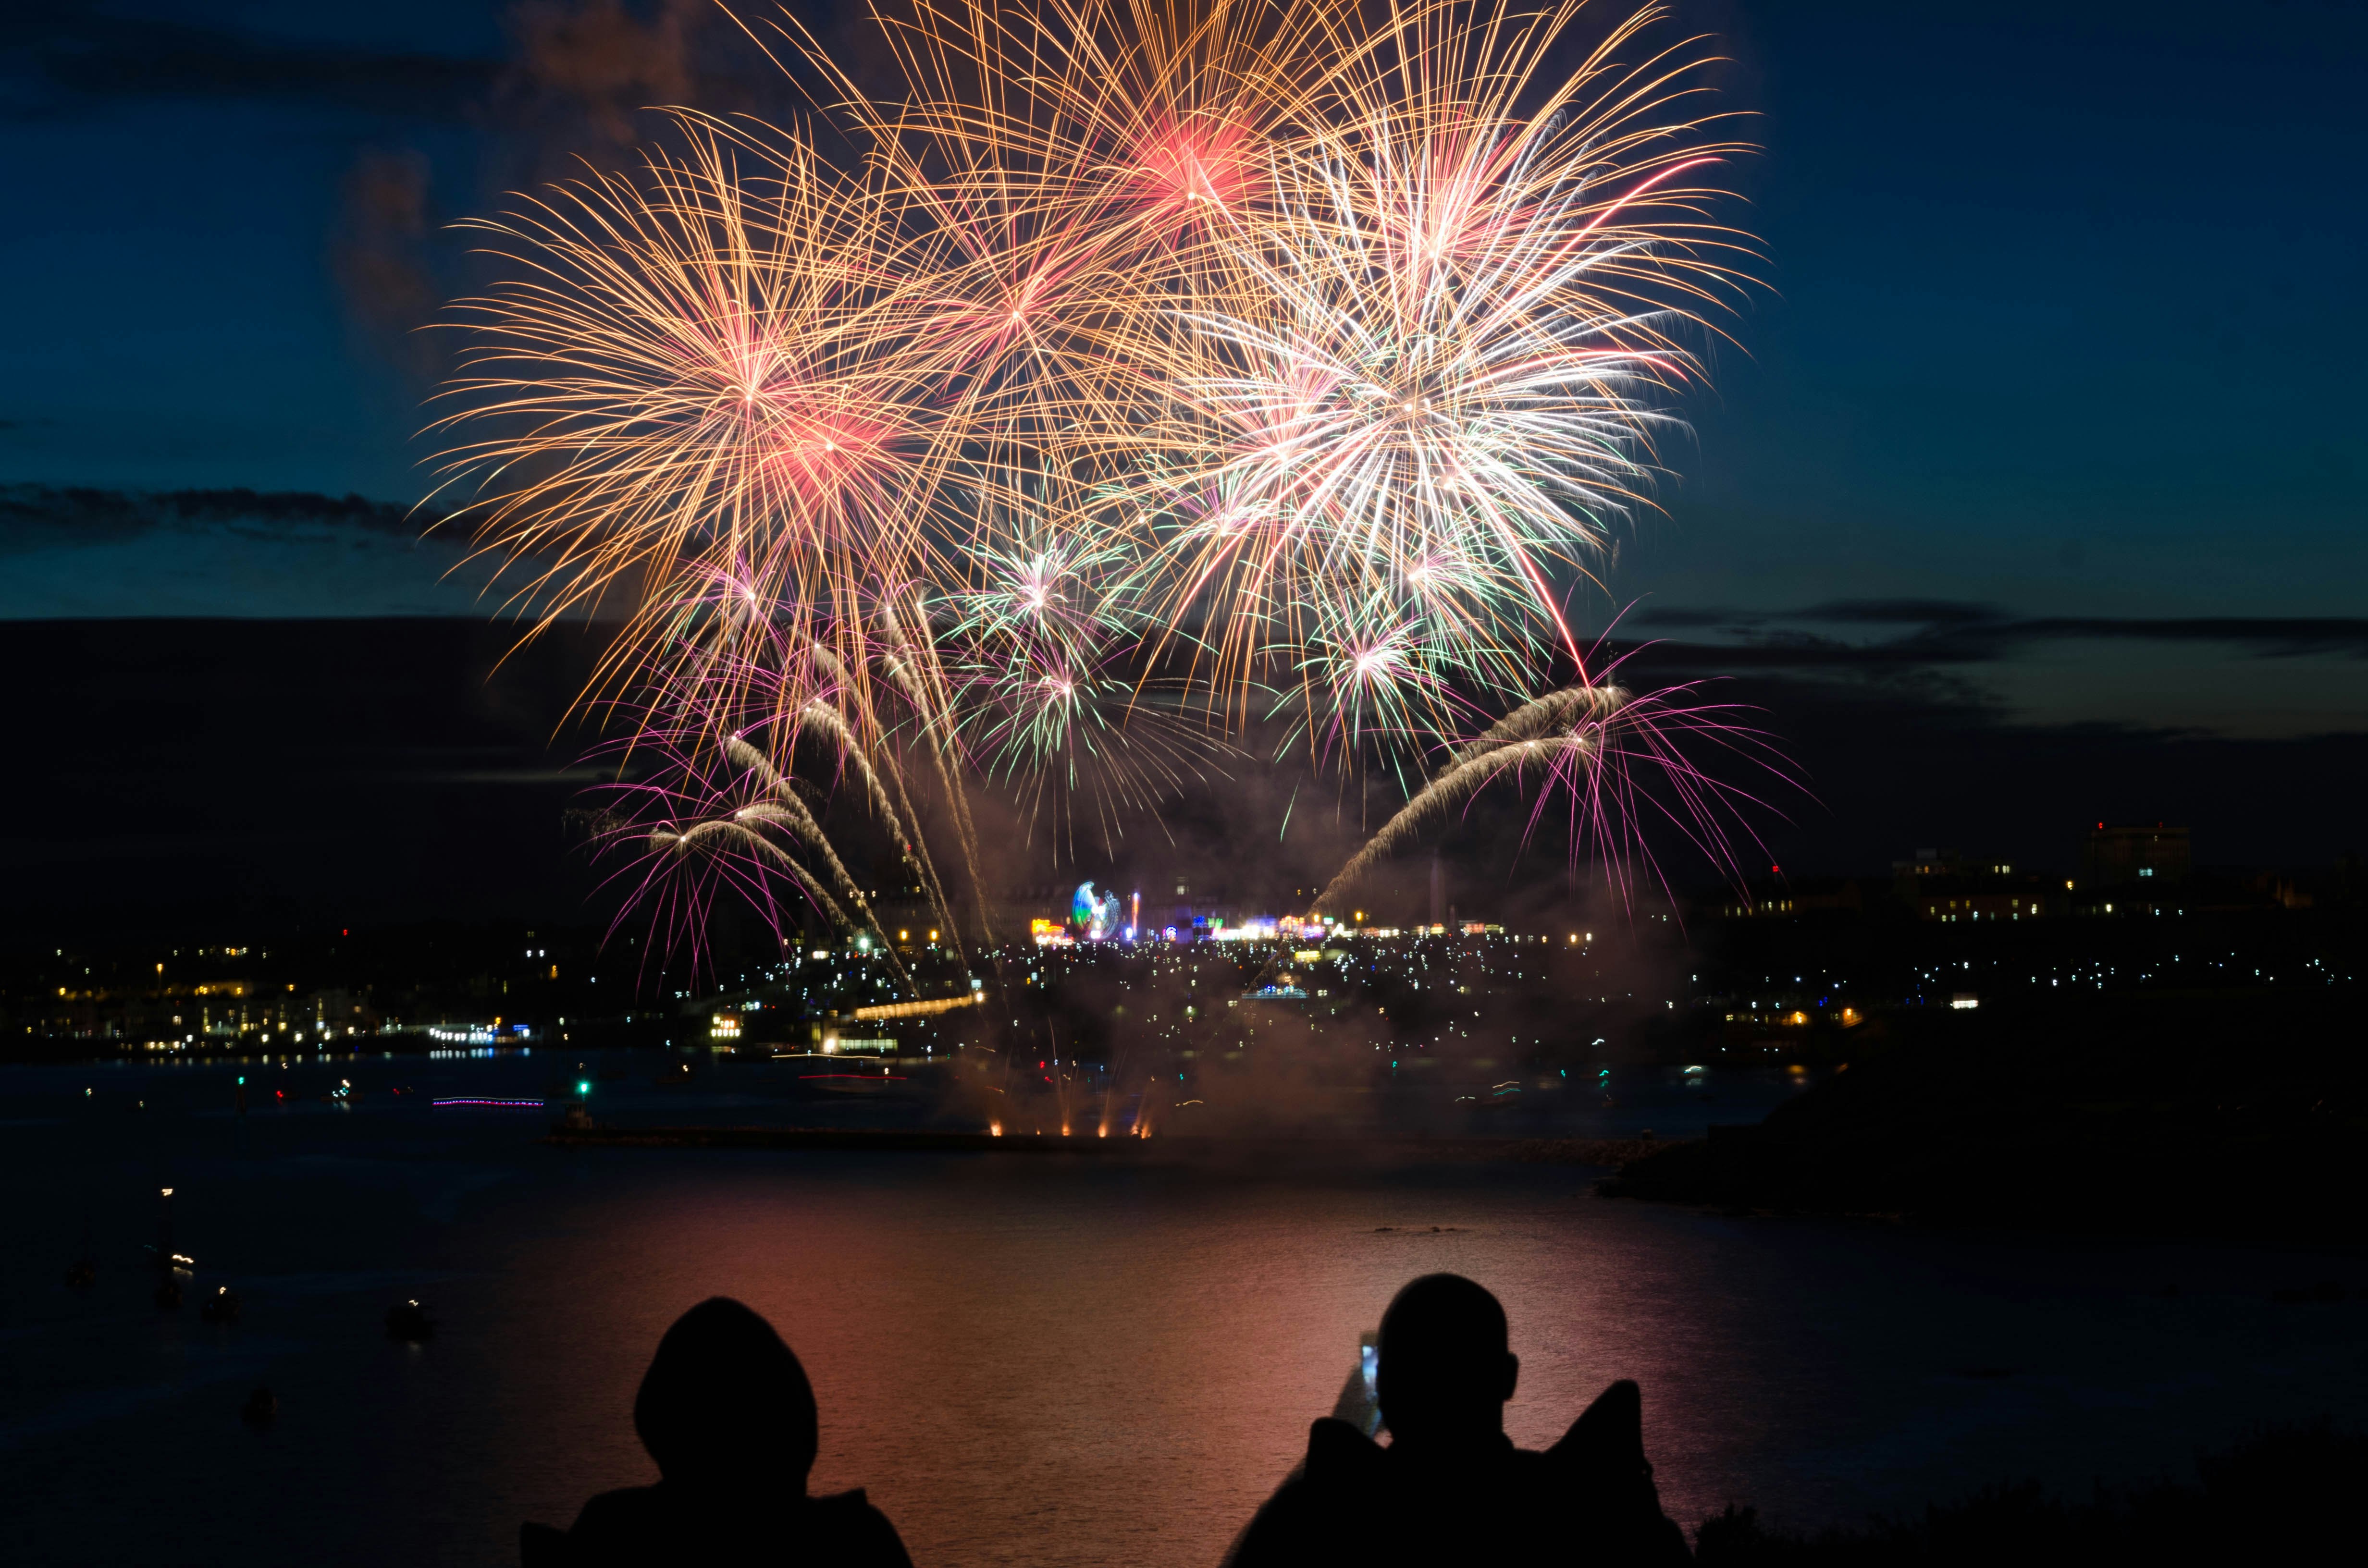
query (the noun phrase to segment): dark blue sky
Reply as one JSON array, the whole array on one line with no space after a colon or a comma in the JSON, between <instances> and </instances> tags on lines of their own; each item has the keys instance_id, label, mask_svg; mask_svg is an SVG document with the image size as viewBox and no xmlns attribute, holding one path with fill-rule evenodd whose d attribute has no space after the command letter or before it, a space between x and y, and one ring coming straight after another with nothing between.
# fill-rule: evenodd
<instances>
[{"instance_id":1,"label":"dark blue sky","mask_svg":"<svg viewBox=\"0 0 2368 1568\"><path fill-rule=\"evenodd\" d=\"M2186 732L2252 742L2368 731L2368 530L2362 527L2368 307L2362 269L2368 6L2317 0L2212 6L2118 0L1963 6L1701 0L1680 15L1727 40L1726 96L1767 153L1736 173L1770 264L1672 465L1679 472L1606 577L1632 631L1669 638L1686 667L1728 667L1822 692L1909 691L2025 734ZM771 108L786 100L710 6L413 0L402 6L18 2L0 23L0 113L11 187L0 281L13 308L0 358L0 619L68 616L476 614L471 580L438 581L455 555L360 514L60 500L38 485L145 492L244 487L411 503L427 488L414 436L428 358L400 333L467 277L443 225L583 153L619 159L634 106L686 97L709 108Z\"/></svg>"},{"instance_id":2,"label":"dark blue sky","mask_svg":"<svg viewBox=\"0 0 2368 1568\"><path fill-rule=\"evenodd\" d=\"M1770 290L1739 322L1713 397L1692 409L1701 437L1612 583L1618 595L1771 608L1839 597L1974 597L2046 613L2328 615L2361 609L2361 364L2368 335L2361 263L2368 124L2355 112L2368 12L2351 4L1717 5L1691 11L1737 55L1726 101L1754 110L1765 156L1738 173L1753 201L1738 215L1767 240ZM521 27L502 0L345 8L297 3L142 4L21 6L6 31L13 194L0 273L18 308L0 351L0 474L9 481L164 488L233 486L417 497L416 393L340 284L357 172L392 153L427 159L429 222L482 210L501 184L567 153L575 95L631 106L640 86L591 61L522 62ZM737 65L709 6L679 4L693 64Z\"/></svg>"}]
</instances>

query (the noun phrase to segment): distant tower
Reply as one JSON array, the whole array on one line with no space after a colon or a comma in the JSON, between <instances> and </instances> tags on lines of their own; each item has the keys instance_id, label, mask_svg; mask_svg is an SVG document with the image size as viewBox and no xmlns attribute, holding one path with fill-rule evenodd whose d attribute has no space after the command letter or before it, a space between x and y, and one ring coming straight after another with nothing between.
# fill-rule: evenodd
<instances>
[{"instance_id":1,"label":"distant tower","mask_svg":"<svg viewBox=\"0 0 2368 1568\"><path fill-rule=\"evenodd\" d=\"M1430 925L1442 925L1446 918L1443 884L1443 872L1440 857L1435 849L1431 858L1429 871L1429 888Z\"/></svg>"}]
</instances>

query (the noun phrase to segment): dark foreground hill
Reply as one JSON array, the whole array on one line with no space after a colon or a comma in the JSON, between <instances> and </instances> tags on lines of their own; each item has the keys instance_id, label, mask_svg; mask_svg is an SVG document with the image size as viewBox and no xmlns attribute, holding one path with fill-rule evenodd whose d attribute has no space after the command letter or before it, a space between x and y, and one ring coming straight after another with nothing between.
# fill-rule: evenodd
<instances>
[{"instance_id":1,"label":"dark foreground hill","mask_svg":"<svg viewBox=\"0 0 2368 1568\"><path fill-rule=\"evenodd\" d=\"M2320 1426L2262 1432L2224 1452L2200 1457L2195 1482L2106 1489L2080 1501L2050 1495L2035 1483L1995 1487L1957 1504L1933 1506L1921 1519L1877 1520L1868 1527L1801 1537L1766 1529L1751 1510L1732 1508L1701 1527L1696 1561L1707 1568L1887 1568L1896 1564L1992 1568L1998 1563L2169 1564L2299 1562L2340 1555L2354 1529L2354 1491L2368 1464L2368 1437Z\"/></svg>"},{"instance_id":2,"label":"dark foreground hill","mask_svg":"<svg viewBox=\"0 0 2368 1568\"><path fill-rule=\"evenodd\" d=\"M2331 985L2323 993L2121 996L1985 1018L1978 1032L1911 1020L1865 1047L1844 1069L1755 1125L1723 1128L1627 1164L1605 1194L1755 1210L1893 1216L1927 1222L2348 1244L2368 1239L2368 1028L2355 988Z\"/></svg>"}]
</instances>

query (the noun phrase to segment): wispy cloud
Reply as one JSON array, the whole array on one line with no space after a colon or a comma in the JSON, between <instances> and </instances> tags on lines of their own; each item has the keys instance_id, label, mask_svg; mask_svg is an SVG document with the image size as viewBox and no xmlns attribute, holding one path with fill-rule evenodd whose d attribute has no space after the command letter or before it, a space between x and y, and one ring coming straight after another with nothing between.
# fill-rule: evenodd
<instances>
[{"instance_id":1,"label":"wispy cloud","mask_svg":"<svg viewBox=\"0 0 2368 1568\"><path fill-rule=\"evenodd\" d=\"M260 492L248 488L182 490L165 492L19 484L0 487L0 551L125 540L159 528L226 524L318 525L365 529L381 534L412 538L444 519L444 513L352 495L336 496L312 492Z\"/></svg>"},{"instance_id":2,"label":"wispy cloud","mask_svg":"<svg viewBox=\"0 0 2368 1568\"><path fill-rule=\"evenodd\" d=\"M487 614L502 601L483 597L488 573L467 562L468 544L457 528L422 537L444 515L360 496L239 489L157 492L21 485L0 490L0 619L108 619L205 616L271 619L397 615L466 616Z\"/></svg>"},{"instance_id":3,"label":"wispy cloud","mask_svg":"<svg viewBox=\"0 0 2368 1568\"><path fill-rule=\"evenodd\" d=\"M2263 658L2318 656L2368 657L2368 617L2203 617L2183 618L2025 617L1975 601L1918 600L1841 600L1778 612L1679 607L1642 610L1631 622L1641 630L1725 632L1723 640L1686 645L1706 658L1759 667L1980 664L2009 659L2037 643L2069 641L2221 644ZM1812 628L1899 628L1895 635L1858 639Z\"/></svg>"},{"instance_id":4,"label":"wispy cloud","mask_svg":"<svg viewBox=\"0 0 2368 1568\"><path fill-rule=\"evenodd\" d=\"M64 111L79 101L169 97L268 99L439 119L459 119L482 100L502 68L496 62L451 55L284 43L230 29L156 17L125 18L89 3L32 2L14 7L0 35L0 69L18 81L6 117L22 119Z\"/></svg>"}]
</instances>

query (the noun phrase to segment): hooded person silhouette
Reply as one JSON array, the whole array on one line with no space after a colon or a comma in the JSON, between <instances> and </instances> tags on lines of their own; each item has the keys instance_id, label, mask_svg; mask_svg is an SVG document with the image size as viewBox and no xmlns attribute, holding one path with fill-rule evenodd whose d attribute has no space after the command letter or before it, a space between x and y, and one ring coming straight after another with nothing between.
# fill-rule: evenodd
<instances>
[{"instance_id":1,"label":"hooded person silhouette","mask_svg":"<svg viewBox=\"0 0 2368 1568\"><path fill-rule=\"evenodd\" d=\"M529 1523L521 1531L525 1568L607 1568L630 1564L810 1564L824 1568L911 1568L894 1526L858 1490L820 1498L806 1495L806 1482L818 1449L818 1417L811 1385L795 1356L764 1318L736 1301L716 1296L686 1312L666 1333L636 1394L634 1430L661 1471L658 1484L604 1493L590 1500L568 1532Z\"/></svg>"},{"instance_id":2,"label":"hooded person silhouette","mask_svg":"<svg viewBox=\"0 0 2368 1568\"><path fill-rule=\"evenodd\" d=\"M1592 1568L1650 1568L1690 1562L1683 1534L1661 1514L1641 1441L1641 1395L1633 1381L1611 1384L1549 1451L1519 1450L1503 1433L1503 1409L1519 1381L1503 1309L1492 1293L1459 1275L1434 1274L1413 1280L1397 1294L1382 1318L1375 1396L1392 1442L1381 1446L1355 1421L1330 1417L1314 1422L1306 1458L1247 1526L1226 1559L1231 1568L1269 1568L1276 1564L1529 1563L1583 1561Z\"/></svg>"}]
</instances>

